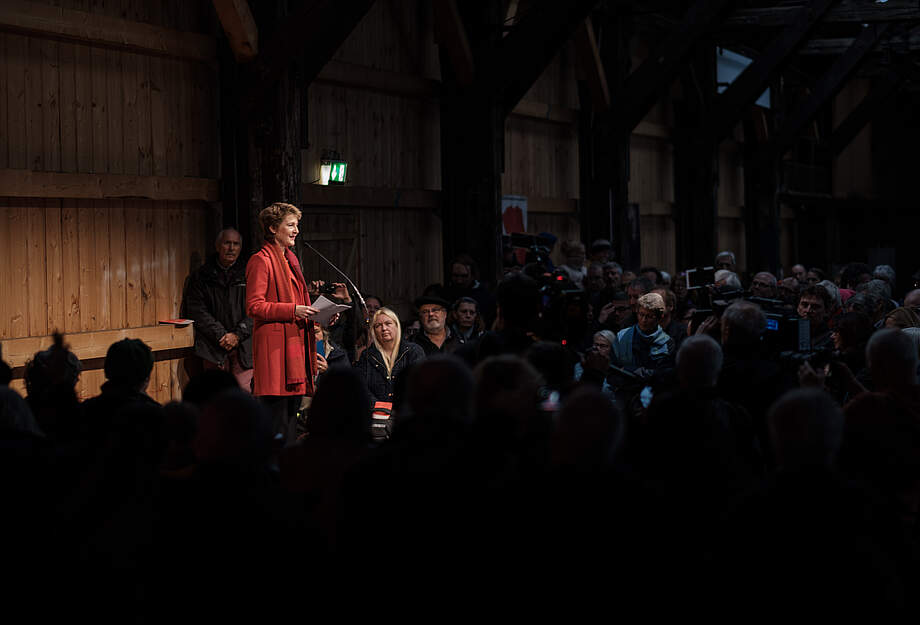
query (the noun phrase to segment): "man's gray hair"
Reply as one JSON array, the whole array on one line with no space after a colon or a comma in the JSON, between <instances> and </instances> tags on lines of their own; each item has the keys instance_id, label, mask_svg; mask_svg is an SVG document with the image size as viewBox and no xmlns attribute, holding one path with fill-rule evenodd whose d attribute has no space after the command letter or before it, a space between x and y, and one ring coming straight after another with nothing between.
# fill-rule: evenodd
<instances>
[{"instance_id":1,"label":"man's gray hair","mask_svg":"<svg viewBox=\"0 0 920 625\"><path fill-rule=\"evenodd\" d=\"M601 264L604 269L614 268L622 274L623 270L622 266L618 263L614 261L608 261Z\"/></svg>"},{"instance_id":2,"label":"man's gray hair","mask_svg":"<svg viewBox=\"0 0 920 625\"><path fill-rule=\"evenodd\" d=\"M725 286L739 290L743 288L742 284L737 274L729 270L723 270L715 271L714 278L716 282L724 280L725 282Z\"/></svg>"},{"instance_id":3,"label":"man's gray hair","mask_svg":"<svg viewBox=\"0 0 920 625\"><path fill-rule=\"evenodd\" d=\"M742 300L738 300L727 307L721 317L723 323L732 329L728 335L731 343L738 344L750 344L758 342L766 329L766 318L760 307L753 303Z\"/></svg>"},{"instance_id":4,"label":"man's gray hair","mask_svg":"<svg viewBox=\"0 0 920 625\"><path fill-rule=\"evenodd\" d=\"M754 277L755 279L759 276L765 276L772 287L773 286L777 286L777 278L773 274L769 272L764 271L756 273Z\"/></svg>"},{"instance_id":5,"label":"man's gray hair","mask_svg":"<svg viewBox=\"0 0 920 625\"><path fill-rule=\"evenodd\" d=\"M215 240L215 245L219 245L222 241L225 234L228 233L235 233L242 241L242 237L239 232L239 231L232 227L228 227L221 230L217 233Z\"/></svg>"},{"instance_id":6,"label":"man's gray hair","mask_svg":"<svg viewBox=\"0 0 920 625\"><path fill-rule=\"evenodd\" d=\"M716 260L721 257L726 256L730 257L732 265L736 263L736 257L733 251L727 250L719 252L716 256Z\"/></svg>"},{"instance_id":7,"label":"man's gray hair","mask_svg":"<svg viewBox=\"0 0 920 625\"><path fill-rule=\"evenodd\" d=\"M638 298L638 306L647 310L651 310L655 312L659 315L663 315L666 310L664 299L658 293L647 293Z\"/></svg>"},{"instance_id":8,"label":"man's gray hair","mask_svg":"<svg viewBox=\"0 0 920 625\"><path fill-rule=\"evenodd\" d=\"M612 348L616 347L617 343L617 339L615 333L609 330L600 330L595 333L594 336L595 337L599 336L607 340L611 347Z\"/></svg>"},{"instance_id":9,"label":"man's gray hair","mask_svg":"<svg viewBox=\"0 0 920 625\"><path fill-rule=\"evenodd\" d=\"M860 292L871 294L878 299L883 301L891 299L891 285L880 279L873 279L860 285L857 289Z\"/></svg>"},{"instance_id":10,"label":"man's gray hair","mask_svg":"<svg viewBox=\"0 0 920 625\"><path fill-rule=\"evenodd\" d=\"M890 329L883 329L874 333L869 340L866 347L866 354L867 362L873 380L888 383L895 385L916 383L918 363L920 359L914 339L900 330Z\"/></svg>"},{"instance_id":11,"label":"man's gray hair","mask_svg":"<svg viewBox=\"0 0 920 625\"><path fill-rule=\"evenodd\" d=\"M896 281L896 274L894 268L889 265L882 264L875 267L873 271L873 277L884 280L886 282L890 285L894 285Z\"/></svg>"},{"instance_id":12,"label":"man's gray hair","mask_svg":"<svg viewBox=\"0 0 920 625\"><path fill-rule=\"evenodd\" d=\"M816 284L822 287L827 291L830 296L830 298L834 303L836 308L840 308L842 306L842 302L838 287L832 282L828 280L822 280Z\"/></svg>"},{"instance_id":13,"label":"man's gray hair","mask_svg":"<svg viewBox=\"0 0 920 625\"><path fill-rule=\"evenodd\" d=\"M721 346L710 336L703 334L688 337L682 343L676 357L678 374L681 384L684 388L710 388L716 386L723 363L723 354Z\"/></svg>"}]
</instances>

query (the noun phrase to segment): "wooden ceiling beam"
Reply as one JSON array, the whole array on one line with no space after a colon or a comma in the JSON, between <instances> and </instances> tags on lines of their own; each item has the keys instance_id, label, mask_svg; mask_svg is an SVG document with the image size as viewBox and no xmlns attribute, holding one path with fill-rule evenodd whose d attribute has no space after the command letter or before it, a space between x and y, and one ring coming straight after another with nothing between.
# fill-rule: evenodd
<instances>
[{"instance_id":1,"label":"wooden ceiling beam","mask_svg":"<svg viewBox=\"0 0 920 625\"><path fill-rule=\"evenodd\" d=\"M594 28L590 18L588 18L577 28L573 40L577 56L577 61L584 75L586 83L591 94L594 109L598 111L604 111L610 108L611 101L606 72L597 45Z\"/></svg>"},{"instance_id":2,"label":"wooden ceiling beam","mask_svg":"<svg viewBox=\"0 0 920 625\"><path fill-rule=\"evenodd\" d=\"M818 81L809 97L796 108L779 130L772 148L777 152L783 152L795 143L796 139L808 123L812 121L820 109L836 95L858 66L874 48L881 38L888 30L890 25L886 23L879 23L866 26L854 43L844 54L837 58L832 66Z\"/></svg>"},{"instance_id":3,"label":"wooden ceiling beam","mask_svg":"<svg viewBox=\"0 0 920 625\"><path fill-rule=\"evenodd\" d=\"M312 82L340 46L374 4L374 0L306 0L298 11L285 20L282 26L263 44L260 53L248 64L239 109L241 119L247 119L257 106L264 93L274 86L287 68L295 59L301 62L300 74L306 84Z\"/></svg>"},{"instance_id":4,"label":"wooden ceiling beam","mask_svg":"<svg viewBox=\"0 0 920 625\"><path fill-rule=\"evenodd\" d=\"M539 3L533 3L531 10L519 20L502 42L496 64L485 87L491 89L500 89L503 95L503 114L509 114L547 67L563 45L572 37L576 30L590 15L599 0L571 0L564 2L553 0L544 0Z\"/></svg>"},{"instance_id":5,"label":"wooden ceiling beam","mask_svg":"<svg viewBox=\"0 0 920 625\"><path fill-rule=\"evenodd\" d=\"M465 87L473 84L475 77L475 65L472 52L464 25L455 0L438 0L432 5L437 41L449 58L458 84Z\"/></svg>"},{"instance_id":6,"label":"wooden ceiling beam","mask_svg":"<svg viewBox=\"0 0 920 625\"><path fill-rule=\"evenodd\" d=\"M807 6L800 9L791 15L789 23L767 47L761 56L754 60L723 93L716 98L712 108L703 126L703 132L717 143L727 136L739 119L740 114L763 92L770 80L801 44L805 41L812 30L837 0L811 0Z\"/></svg>"},{"instance_id":7,"label":"wooden ceiling beam","mask_svg":"<svg viewBox=\"0 0 920 625\"><path fill-rule=\"evenodd\" d=\"M249 8L247 0L211 0L235 58L239 62L249 62L258 55L258 27Z\"/></svg>"},{"instance_id":8,"label":"wooden ceiling beam","mask_svg":"<svg viewBox=\"0 0 920 625\"><path fill-rule=\"evenodd\" d=\"M213 37L196 33L185 32L93 13L22 0L3 0L0 4L0 30L54 38L64 40L174 58L186 59L208 63L216 61L217 57L216 41Z\"/></svg>"},{"instance_id":9,"label":"wooden ceiling beam","mask_svg":"<svg viewBox=\"0 0 920 625\"><path fill-rule=\"evenodd\" d=\"M839 5L832 8L823 19L823 23L870 23L920 20L920 7L915 0L889 0L885 3L868 3L864 0L860 2L852 0L842 0ZM792 13L802 7L788 6L745 9L735 11L726 18L724 24L725 28L750 27L781 27L787 23Z\"/></svg>"},{"instance_id":10,"label":"wooden ceiling beam","mask_svg":"<svg viewBox=\"0 0 920 625\"><path fill-rule=\"evenodd\" d=\"M735 0L697 0L689 9L684 19L658 49L652 51L648 58L633 72L628 76L622 90L625 101L619 104L623 130L629 132L636 127L649 112L664 90L668 88L677 76L686 59L690 49L720 18L723 13L733 4Z\"/></svg>"},{"instance_id":11,"label":"wooden ceiling beam","mask_svg":"<svg viewBox=\"0 0 920 625\"><path fill-rule=\"evenodd\" d=\"M895 93L903 81L906 71L903 65L889 69L872 87L869 92L832 133L826 145L837 156L846 148L866 125L875 117L889 97Z\"/></svg>"}]
</instances>

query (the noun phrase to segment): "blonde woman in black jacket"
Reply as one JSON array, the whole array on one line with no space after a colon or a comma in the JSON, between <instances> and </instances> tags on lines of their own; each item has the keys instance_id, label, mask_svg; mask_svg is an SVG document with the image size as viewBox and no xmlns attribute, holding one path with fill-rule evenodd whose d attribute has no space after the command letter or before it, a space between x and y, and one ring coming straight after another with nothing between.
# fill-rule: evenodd
<instances>
[{"instance_id":1,"label":"blonde woman in black jacket","mask_svg":"<svg viewBox=\"0 0 920 625\"><path fill-rule=\"evenodd\" d=\"M385 307L379 309L374 315L371 322L373 344L363 352L357 365L357 369L361 374L375 402L393 402L394 381L399 374L411 365L424 358L424 352L420 346L410 341L401 341L401 327L398 317L391 309Z\"/></svg>"}]
</instances>

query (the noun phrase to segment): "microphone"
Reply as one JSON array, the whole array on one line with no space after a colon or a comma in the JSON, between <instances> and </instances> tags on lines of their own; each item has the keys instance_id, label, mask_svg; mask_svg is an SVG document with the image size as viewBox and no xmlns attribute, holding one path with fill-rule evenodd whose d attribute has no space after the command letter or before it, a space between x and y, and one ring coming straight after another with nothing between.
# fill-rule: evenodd
<instances>
[{"instance_id":1,"label":"microphone","mask_svg":"<svg viewBox=\"0 0 920 625\"><path fill-rule=\"evenodd\" d=\"M346 274L308 242L304 239L301 239L304 245L310 249L344 278L347 283L354 291L359 301L359 303L363 311L365 319L367 319L368 313L367 307L364 299L359 290L347 274Z\"/></svg>"}]
</instances>

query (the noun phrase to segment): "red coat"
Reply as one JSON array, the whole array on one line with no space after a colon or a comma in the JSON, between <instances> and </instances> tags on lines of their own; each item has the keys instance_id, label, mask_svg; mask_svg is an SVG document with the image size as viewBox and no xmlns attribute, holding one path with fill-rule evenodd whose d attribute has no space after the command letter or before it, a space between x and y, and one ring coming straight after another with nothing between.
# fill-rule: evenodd
<instances>
[{"instance_id":1,"label":"red coat","mask_svg":"<svg viewBox=\"0 0 920 625\"><path fill-rule=\"evenodd\" d=\"M310 299L303 284L290 273L279 278L291 280L295 302L279 302L274 282L278 279L271 259L270 242L249 259L246 270L246 312L253 320L252 344L253 356L253 394L257 396L268 395L273 396L312 395L315 363L315 338L313 332L313 322L304 322L296 319L294 313L296 305L310 305ZM285 324L296 327L305 350L305 384L287 385L285 381ZM300 267L295 257L291 256L296 272L300 273Z\"/></svg>"}]
</instances>

